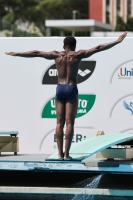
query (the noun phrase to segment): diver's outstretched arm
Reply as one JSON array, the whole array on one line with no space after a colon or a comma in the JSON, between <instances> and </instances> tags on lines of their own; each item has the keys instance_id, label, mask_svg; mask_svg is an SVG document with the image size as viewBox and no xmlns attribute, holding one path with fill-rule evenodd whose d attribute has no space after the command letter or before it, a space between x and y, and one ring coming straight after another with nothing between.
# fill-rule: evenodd
<instances>
[{"instance_id":1,"label":"diver's outstretched arm","mask_svg":"<svg viewBox=\"0 0 133 200\"><path fill-rule=\"evenodd\" d=\"M78 56L82 58L81 59L89 57L92 55L101 51L107 50L122 42L127 35L127 32L124 33L115 41L109 43L103 44L101 44L95 47L88 50L81 50L77 52Z\"/></svg>"},{"instance_id":2,"label":"diver's outstretched arm","mask_svg":"<svg viewBox=\"0 0 133 200\"><path fill-rule=\"evenodd\" d=\"M23 52L6 52L5 54L7 55L16 56L28 58L36 57L40 57L51 60L52 59L54 59L58 57L59 53L57 51L45 52L34 50L33 51Z\"/></svg>"}]
</instances>

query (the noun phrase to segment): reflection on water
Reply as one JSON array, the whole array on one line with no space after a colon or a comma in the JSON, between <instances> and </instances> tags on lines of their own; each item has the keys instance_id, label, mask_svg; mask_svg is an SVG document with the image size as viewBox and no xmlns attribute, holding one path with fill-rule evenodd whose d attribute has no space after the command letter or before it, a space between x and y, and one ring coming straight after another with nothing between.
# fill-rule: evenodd
<instances>
[{"instance_id":1,"label":"reflection on water","mask_svg":"<svg viewBox=\"0 0 133 200\"><path fill-rule=\"evenodd\" d=\"M84 188L97 188L97 187L102 175L98 175L98 176L90 178L87 179L75 185L76 186ZM94 196L92 195L76 195L70 200L93 200L94 198Z\"/></svg>"}]
</instances>

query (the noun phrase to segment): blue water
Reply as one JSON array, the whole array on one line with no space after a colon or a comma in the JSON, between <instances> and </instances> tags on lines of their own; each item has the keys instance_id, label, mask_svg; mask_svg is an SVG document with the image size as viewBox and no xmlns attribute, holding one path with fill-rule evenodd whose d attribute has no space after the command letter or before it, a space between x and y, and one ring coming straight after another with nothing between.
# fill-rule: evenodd
<instances>
[{"instance_id":1,"label":"blue water","mask_svg":"<svg viewBox=\"0 0 133 200\"><path fill-rule=\"evenodd\" d=\"M97 188L97 187L102 176L103 175L97 175L99 176L94 176L90 178L88 178L71 186L71 188ZM95 200L95 196L91 195L56 195L54 199L51 200Z\"/></svg>"},{"instance_id":2,"label":"blue water","mask_svg":"<svg viewBox=\"0 0 133 200\"><path fill-rule=\"evenodd\" d=\"M81 186L83 189L83 187L86 188L97 188L98 185L102 175L98 175L97 177L89 178L81 182L80 182L74 186L79 186L77 187ZM94 196L92 195L76 195L70 200L94 200ZM91 179L93 180L91 182Z\"/></svg>"},{"instance_id":3,"label":"blue water","mask_svg":"<svg viewBox=\"0 0 133 200\"><path fill-rule=\"evenodd\" d=\"M127 175L107 174L104 174L100 175L94 176L90 178L88 178L82 181L70 186L72 188L100 188L98 187L102 188L117 189L122 189L120 190L127 189L132 189L133 187L132 175ZM79 195L63 195L59 194L61 195L55 195L57 196L53 199L49 199L52 200L133 200L133 197L123 197L119 196L114 197L110 196L94 195L85 195L87 194Z\"/></svg>"}]
</instances>

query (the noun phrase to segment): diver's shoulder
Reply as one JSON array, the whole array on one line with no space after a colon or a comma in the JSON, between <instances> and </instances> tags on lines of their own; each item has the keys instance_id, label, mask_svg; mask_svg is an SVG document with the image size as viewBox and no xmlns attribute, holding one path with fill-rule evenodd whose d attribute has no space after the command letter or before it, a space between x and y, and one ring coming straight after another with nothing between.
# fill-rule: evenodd
<instances>
[{"instance_id":1,"label":"diver's shoulder","mask_svg":"<svg viewBox=\"0 0 133 200\"><path fill-rule=\"evenodd\" d=\"M52 52L57 54L61 53L59 51L55 50L54 50Z\"/></svg>"},{"instance_id":2,"label":"diver's shoulder","mask_svg":"<svg viewBox=\"0 0 133 200\"><path fill-rule=\"evenodd\" d=\"M85 50L79 49L81 50L76 51L76 54L79 54Z\"/></svg>"}]
</instances>

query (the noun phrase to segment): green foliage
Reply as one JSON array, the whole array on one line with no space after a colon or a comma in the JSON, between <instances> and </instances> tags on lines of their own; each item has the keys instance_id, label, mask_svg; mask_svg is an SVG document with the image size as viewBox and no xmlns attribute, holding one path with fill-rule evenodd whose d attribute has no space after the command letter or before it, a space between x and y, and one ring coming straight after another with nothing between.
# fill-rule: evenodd
<instances>
[{"instance_id":1,"label":"green foliage","mask_svg":"<svg viewBox=\"0 0 133 200\"><path fill-rule=\"evenodd\" d=\"M119 31L126 31L126 25L123 20L120 16L117 16L117 22L116 29L114 30Z\"/></svg>"},{"instance_id":2,"label":"green foliage","mask_svg":"<svg viewBox=\"0 0 133 200\"><path fill-rule=\"evenodd\" d=\"M7 37L10 37L10 32L8 30L4 30L2 33Z\"/></svg>"},{"instance_id":3,"label":"green foliage","mask_svg":"<svg viewBox=\"0 0 133 200\"><path fill-rule=\"evenodd\" d=\"M72 19L72 11L75 10L77 11L76 18L85 19L89 18L88 17L88 0L0 0L0 30L8 29L9 31L14 28L13 32L15 31L12 36L25 35L29 35L29 33L26 33L22 31L17 30L16 25L17 27L17 23L28 23L29 25L33 23L37 26L43 35L45 35L45 19ZM59 35L59 30L55 29L52 29L52 33L55 35Z\"/></svg>"},{"instance_id":4,"label":"green foliage","mask_svg":"<svg viewBox=\"0 0 133 200\"><path fill-rule=\"evenodd\" d=\"M29 24L33 22L39 22L38 24L40 24L40 21L42 22L42 13L39 6L39 0L0 0L0 28L1 30L7 28L11 27L16 21L20 20L23 22L28 22ZM44 24L44 19L43 22Z\"/></svg>"},{"instance_id":5,"label":"green foliage","mask_svg":"<svg viewBox=\"0 0 133 200\"><path fill-rule=\"evenodd\" d=\"M12 22L13 20L14 22L15 15L14 17L14 13L10 12L9 13L5 15L2 19L2 23L3 29L10 29Z\"/></svg>"},{"instance_id":6,"label":"green foliage","mask_svg":"<svg viewBox=\"0 0 133 200\"><path fill-rule=\"evenodd\" d=\"M0 0L0 16L1 18L5 16L5 15L9 13L13 13L14 15L14 19L13 17L12 22L20 17L24 20L27 19L28 14L37 4L38 6L38 0Z\"/></svg>"},{"instance_id":7,"label":"green foliage","mask_svg":"<svg viewBox=\"0 0 133 200\"><path fill-rule=\"evenodd\" d=\"M83 19L87 19L88 17L88 0L46 0L42 1L41 5L40 5L43 10L45 10L46 18L49 19L72 19L72 11L75 10L77 11L77 15L76 18Z\"/></svg>"},{"instance_id":8,"label":"green foliage","mask_svg":"<svg viewBox=\"0 0 133 200\"><path fill-rule=\"evenodd\" d=\"M118 31L133 31L133 18L128 16L127 18L127 22L125 24L123 20L120 16L117 16L117 25L115 30Z\"/></svg>"},{"instance_id":9,"label":"green foliage","mask_svg":"<svg viewBox=\"0 0 133 200\"><path fill-rule=\"evenodd\" d=\"M79 19L87 19L88 17L88 0L43 0L41 4L40 5L41 9L45 11L45 18L48 19L72 19L73 15L72 17L73 10L75 10L77 11L76 18ZM59 30L57 29L51 29L51 32L53 36L59 36L60 34ZM66 36L69 36L73 33L66 31L64 31L64 32ZM76 36L87 35L84 33L79 33L81 32L75 34L78 35Z\"/></svg>"},{"instance_id":10,"label":"green foliage","mask_svg":"<svg viewBox=\"0 0 133 200\"><path fill-rule=\"evenodd\" d=\"M38 35L36 34L29 33L25 31L17 30L19 29L14 29L13 35L11 36L16 37L38 37Z\"/></svg>"},{"instance_id":11,"label":"green foliage","mask_svg":"<svg viewBox=\"0 0 133 200\"><path fill-rule=\"evenodd\" d=\"M133 17L127 17L127 21L126 28L127 31L133 31Z\"/></svg>"}]
</instances>

